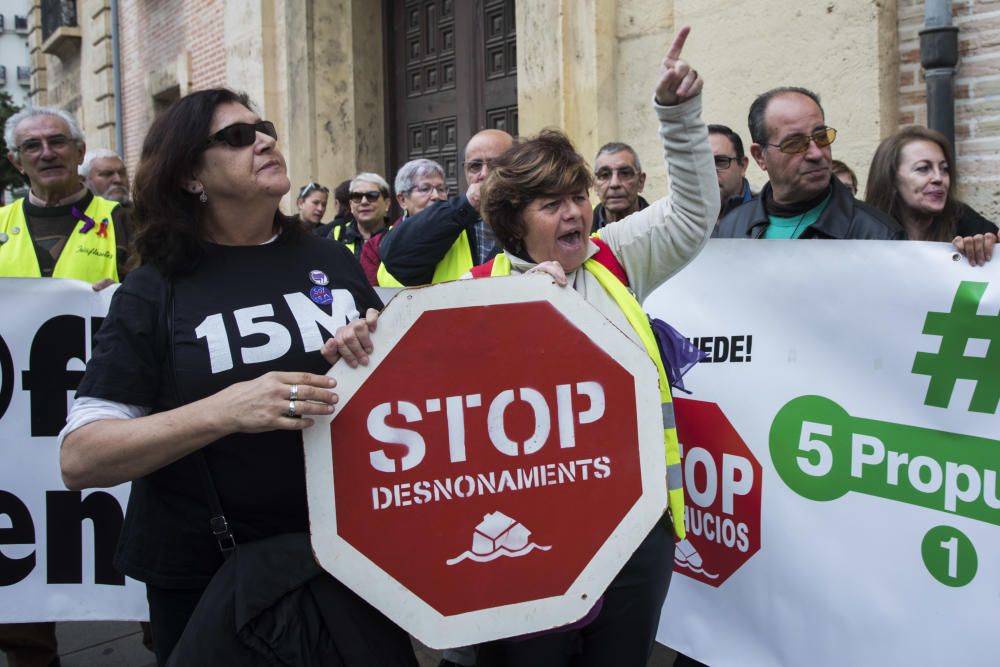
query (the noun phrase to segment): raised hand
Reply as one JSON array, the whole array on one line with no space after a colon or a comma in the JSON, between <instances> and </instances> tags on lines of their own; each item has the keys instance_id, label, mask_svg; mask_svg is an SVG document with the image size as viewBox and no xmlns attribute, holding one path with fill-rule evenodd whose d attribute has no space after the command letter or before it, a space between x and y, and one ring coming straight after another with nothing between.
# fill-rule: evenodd
<instances>
[{"instance_id":1,"label":"raised hand","mask_svg":"<svg viewBox=\"0 0 1000 667\"><path fill-rule=\"evenodd\" d=\"M660 78L655 91L655 99L660 106L674 106L696 96L702 91L703 81L695 70L690 67L688 63L680 58L682 49L690 32L690 27L685 26L677 33L671 46L662 62L660 72Z\"/></svg>"}]
</instances>

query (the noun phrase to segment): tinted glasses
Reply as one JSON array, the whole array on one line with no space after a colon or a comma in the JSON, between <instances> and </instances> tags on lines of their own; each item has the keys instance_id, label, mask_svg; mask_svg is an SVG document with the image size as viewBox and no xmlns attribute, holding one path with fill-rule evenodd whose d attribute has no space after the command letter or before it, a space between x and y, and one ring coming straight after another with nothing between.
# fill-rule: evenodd
<instances>
[{"instance_id":1,"label":"tinted glasses","mask_svg":"<svg viewBox=\"0 0 1000 667\"><path fill-rule=\"evenodd\" d=\"M837 135L836 129L829 127L825 127L817 130L808 135L804 134L797 134L791 135L782 140L779 144L766 144L769 146L778 148L782 153L794 155L808 151L810 141L815 142L818 148L823 148L828 146L833 143Z\"/></svg>"},{"instance_id":2,"label":"tinted glasses","mask_svg":"<svg viewBox=\"0 0 1000 667\"><path fill-rule=\"evenodd\" d=\"M255 123L236 123L228 126L211 135L207 140L206 144L224 143L232 147L243 147L253 145L256 140L256 133L260 132L277 140L276 128L270 121L261 120Z\"/></svg>"},{"instance_id":3,"label":"tinted glasses","mask_svg":"<svg viewBox=\"0 0 1000 667\"><path fill-rule=\"evenodd\" d=\"M364 199L370 202L376 202L382 195L381 191L375 190L359 192L352 192L349 194L349 198L352 202L359 203Z\"/></svg>"}]
</instances>

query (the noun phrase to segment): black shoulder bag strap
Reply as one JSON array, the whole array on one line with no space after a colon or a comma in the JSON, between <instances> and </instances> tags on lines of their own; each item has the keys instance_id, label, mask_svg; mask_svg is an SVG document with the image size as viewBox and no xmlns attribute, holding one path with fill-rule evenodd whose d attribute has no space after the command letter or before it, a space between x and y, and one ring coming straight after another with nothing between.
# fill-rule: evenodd
<instances>
[{"instance_id":1,"label":"black shoulder bag strap","mask_svg":"<svg viewBox=\"0 0 1000 667\"><path fill-rule=\"evenodd\" d=\"M199 449L194 455L194 461L200 475L210 510L210 528L224 558L228 558L237 546L223 510L203 449ZM160 327L160 331L167 330L166 358L174 406L180 406L182 402L177 381L174 359L174 296L172 279L164 277L165 285L164 297L166 322L164 326Z\"/></svg>"}]
</instances>

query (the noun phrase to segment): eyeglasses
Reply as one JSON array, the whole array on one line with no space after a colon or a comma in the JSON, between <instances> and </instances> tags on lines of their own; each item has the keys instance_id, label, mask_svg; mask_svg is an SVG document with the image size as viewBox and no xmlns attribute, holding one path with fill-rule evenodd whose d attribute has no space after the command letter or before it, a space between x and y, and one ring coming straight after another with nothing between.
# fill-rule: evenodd
<instances>
[{"instance_id":1,"label":"eyeglasses","mask_svg":"<svg viewBox=\"0 0 1000 667\"><path fill-rule=\"evenodd\" d=\"M431 185L426 184L410 188L409 192L416 192L422 195L428 195L433 191L440 195L447 197L449 190L446 185L433 186Z\"/></svg>"},{"instance_id":2,"label":"eyeglasses","mask_svg":"<svg viewBox=\"0 0 1000 667\"><path fill-rule=\"evenodd\" d=\"M823 148L832 144L837 136L837 131L831 127L825 127L815 131L810 134L797 134L791 135L782 140L779 144L766 144L767 146L776 147L783 153L792 155L804 153L808 150L810 141L814 142L818 148Z\"/></svg>"},{"instance_id":3,"label":"eyeglasses","mask_svg":"<svg viewBox=\"0 0 1000 667\"><path fill-rule=\"evenodd\" d=\"M314 191L318 191L324 193L329 193L329 188L314 182L310 182L299 190L298 199L304 199L311 193Z\"/></svg>"},{"instance_id":4,"label":"eyeglasses","mask_svg":"<svg viewBox=\"0 0 1000 667\"><path fill-rule=\"evenodd\" d=\"M262 120L255 123L236 123L228 126L211 135L207 140L205 144L224 143L235 148L249 146L255 143L257 131L277 140L276 130L272 122Z\"/></svg>"},{"instance_id":5,"label":"eyeglasses","mask_svg":"<svg viewBox=\"0 0 1000 667\"><path fill-rule=\"evenodd\" d=\"M717 171L723 171L728 169L733 161L738 161L739 158L732 156L723 156L714 156L714 161L715 167Z\"/></svg>"},{"instance_id":6,"label":"eyeglasses","mask_svg":"<svg viewBox=\"0 0 1000 667\"><path fill-rule=\"evenodd\" d=\"M492 160L477 160L479 159L463 162L463 166L466 171L471 174L477 174L481 172L484 167L490 167L492 163Z\"/></svg>"},{"instance_id":7,"label":"eyeglasses","mask_svg":"<svg viewBox=\"0 0 1000 667\"><path fill-rule=\"evenodd\" d=\"M360 203L363 199L369 202L377 202L383 193L377 190L370 190L372 191L356 192L350 192L349 197L350 201L356 203Z\"/></svg>"},{"instance_id":8,"label":"eyeglasses","mask_svg":"<svg viewBox=\"0 0 1000 667\"><path fill-rule=\"evenodd\" d=\"M58 152L66 148L73 139L61 134L46 137L29 139L23 142L13 150L24 156L35 157L41 153L45 144L52 150Z\"/></svg>"},{"instance_id":9,"label":"eyeglasses","mask_svg":"<svg viewBox=\"0 0 1000 667\"><path fill-rule=\"evenodd\" d=\"M615 169L605 167L598 170L595 174L596 180L603 182L611 180L614 174L617 173L620 181L629 181L633 179L637 176L636 170L630 167L623 167Z\"/></svg>"}]
</instances>

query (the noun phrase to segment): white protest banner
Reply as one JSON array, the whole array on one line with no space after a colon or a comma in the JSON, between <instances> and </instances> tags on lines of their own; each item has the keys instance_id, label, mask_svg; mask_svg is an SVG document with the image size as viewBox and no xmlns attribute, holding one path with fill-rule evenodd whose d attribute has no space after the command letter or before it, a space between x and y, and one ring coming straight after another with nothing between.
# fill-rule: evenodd
<instances>
[{"instance_id":1,"label":"white protest banner","mask_svg":"<svg viewBox=\"0 0 1000 667\"><path fill-rule=\"evenodd\" d=\"M787 242L714 240L692 264L649 297L644 306L651 315L669 322L711 355L684 378L692 397L677 399L678 434L683 450L689 539L678 547L674 575L657 639L713 667L791 665L996 665L1000 651L1000 487L1000 258L984 267L971 267L946 244L871 241Z\"/></svg>"},{"instance_id":2,"label":"white protest banner","mask_svg":"<svg viewBox=\"0 0 1000 667\"><path fill-rule=\"evenodd\" d=\"M68 491L61 481L56 437L65 423L67 411L90 354L93 334L107 311L113 287L96 294L87 283L65 279L0 278L0 429L0 610L0 623L54 620L144 620L148 614L144 586L119 574L111 564L129 491L128 484L103 490Z\"/></svg>"}]
</instances>

